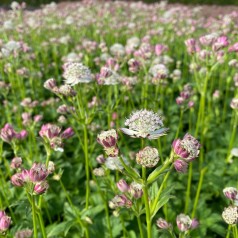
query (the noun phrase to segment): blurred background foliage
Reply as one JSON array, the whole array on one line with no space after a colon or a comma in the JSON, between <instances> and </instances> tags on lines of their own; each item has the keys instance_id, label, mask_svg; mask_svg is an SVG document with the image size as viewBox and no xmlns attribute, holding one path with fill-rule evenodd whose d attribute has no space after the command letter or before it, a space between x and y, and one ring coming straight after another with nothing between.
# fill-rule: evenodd
<instances>
[{"instance_id":1,"label":"blurred background foliage","mask_svg":"<svg viewBox=\"0 0 238 238\"><path fill-rule=\"evenodd\" d=\"M173 3L192 4L201 4L218 5L238 5L238 0L168 0L169 3ZM28 6L38 6L42 4L46 4L52 2L52 0L25 0ZM10 3L14 0L0 0L0 5L4 5L5 6L10 5ZM155 0L143 0L143 2L150 3L159 2L161 1ZM55 0L53 1L57 3L59 2L68 1L66 0ZM16 1L21 3L23 1L21 0L16 0ZM126 1L135 1L133 0L123 0ZM80 0L76 0L74 1L78 1Z\"/></svg>"}]
</instances>

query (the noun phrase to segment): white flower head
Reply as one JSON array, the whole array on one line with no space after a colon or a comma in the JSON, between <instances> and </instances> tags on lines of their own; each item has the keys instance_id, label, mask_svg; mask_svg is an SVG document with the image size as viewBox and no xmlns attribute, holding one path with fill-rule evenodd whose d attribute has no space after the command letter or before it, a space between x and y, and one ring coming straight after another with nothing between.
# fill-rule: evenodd
<instances>
[{"instance_id":1,"label":"white flower head","mask_svg":"<svg viewBox=\"0 0 238 238\"><path fill-rule=\"evenodd\" d=\"M65 79L65 84L67 84L73 86L79 83L88 83L92 81L91 70L90 72L89 68L80 63L74 63L70 62L65 64L64 65L64 71L63 76L66 80Z\"/></svg>"},{"instance_id":2,"label":"white flower head","mask_svg":"<svg viewBox=\"0 0 238 238\"><path fill-rule=\"evenodd\" d=\"M156 139L161 136L165 135L168 130L168 128L163 128L162 129L163 125L162 119L160 115L151 111L144 109L132 113L130 117L125 121L125 125L129 127L129 129L125 128L120 128L121 131L126 134L134 138L141 138Z\"/></svg>"}]
</instances>

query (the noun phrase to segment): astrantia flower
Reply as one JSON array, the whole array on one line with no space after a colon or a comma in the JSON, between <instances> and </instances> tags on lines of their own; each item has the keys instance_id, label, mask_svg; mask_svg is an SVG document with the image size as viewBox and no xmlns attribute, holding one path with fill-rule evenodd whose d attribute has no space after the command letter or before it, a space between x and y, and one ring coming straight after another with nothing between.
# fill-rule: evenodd
<instances>
[{"instance_id":1,"label":"astrantia flower","mask_svg":"<svg viewBox=\"0 0 238 238\"><path fill-rule=\"evenodd\" d=\"M171 229L172 228L172 224L167 222L165 219L161 218L160 218L156 221L156 226L157 224L158 228L163 229Z\"/></svg>"},{"instance_id":2,"label":"astrantia flower","mask_svg":"<svg viewBox=\"0 0 238 238\"><path fill-rule=\"evenodd\" d=\"M120 80L120 76L113 70L107 67L103 67L100 69L100 73L96 75L96 77L98 84L103 85L114 85L118 84Z\"/></svg>"},{"instance_id":3,"label":"astrantia flower","mask_svg":"<svg viewBox=\"0 0 238 238\"><path fill-rule=\"evenodd\" d=\"M117 157L108 157L105 162L105 166L110 170L123 170L124 166L123 168L121 161L120 163L120 159ZM123 161L127 164L128 164L128 162L126 158L124 157L122 157Z\"/></svg>"},{"instance_id":4,"label":"astrantia flower","mask_svg":"<svg viewBox=\"0 0 238 238\"><path fill-rule=\"evenodd\" d=\"M132 194L130 195L137 199L142 197L143 193L143 189L141 184L134 182L133 181L130 185L129 189L129 193Z\"/></svg>"},{"instance_id":5,"label":"astrantia flower","mask_svg":"<svg viewBox=\"0 0 238 238\"><path fill-rule=\"evenodd\" d=\"M230 104L230 107L233 109L237 110L238 108L238 98L233 98Z\"/></svg>"},{"instance_id":6,"label":"astrantia flower","mask_svg":"<svg viewBox=\"0 0 238 238\"><path fill-rule=\"evenodd\" d=\"M66 84L73 86L79 83L88 83L92 81L91 70L90 72L89 68L80 63L67 63L63 65L64 71L63 76L66 80L65 81Z\"/></svg>"},{"instance_id":7,"label":"astrantia flower","mask_svg":"<svg viewBox=\"0 0 238 238\"><path fill-rule=\"evenodd\" d=\"M177 216L176 220L178 228L181 232L183 232L188 231L191 227L192 223L192 219L190 219L190 217L184 214L181 214Z\"/></svg>"},{"instance_id":8,"label":"astrantia flower","mask_svg":"<svg viewBox=\"0 0 238 238\"><path fill-rule=\"evenodd\" d=\"M142 166L145 167L153 167L158 163L159 159L159 154L157 149L148 146L138 152L136 156L136 162Z\"/></svg>"},{"instance_id":9,"label":"astrantia flower","mask_svg":"<svg viewBox=\"0 0 238 238\"><path fill-rule=\"evenodd\" d=\"M223 188L223 192L226 197L231 200L236 200L237 198L238 190L236 188L232 187L226 187L224 190Z\"/></svg>"},{"instance_id":10,"label":"astrantia flower","mask_svg":"<svg viewBox=\"0 0 238 238\"><path fill-rule=\"evenodd\" d=\"M226 208L225 208L222 214L222 216L224 220L227 224L236 224L238 220L238 207L234 206L230 206Z\"/></svg>"},{"instance_id":11,"label":"astrantia flower","mask_svg":"<svg viewBox=\"0 0 238 238\"><path fill-rule=\"evenodd\" d=\"M194 137L187 133L182 140L178 139L174 140L173 144L172 145L173 148L175 153L181 158L185 160L187 162L189 162L193 160L197 157L198 157L200 151L199 149L201 145L199 144L198 140L194 138Z\"/></svg>"},{"instance_id":12,"label":"astrantia flower","mask_svg":"<svg viewBox=\"0 0 238 238\"><path fill-rule=\"evenodd\" d=\"M161 136L165 135L168 130L168 128L162 128L163 124L161 116L159 114L152 112L154 111L149 111L145 109L144 109L132 113L130 117L130 118L125 121L125 125L129 127L129 129L125 128L120 128L121 131L126 134L134 138L141 138L156 139Z\"/></svg>"},{"instance_id":13,"label":"astrantia flower","mask_svg":"<svg viewBox=\"0 0 238 238\"><path fill-rule=\"evenodd\" d=\"M105 151L108 156L114 157L118 155L118 149L116 144L118 139L118 137L117 132L113 129L112 129L108 131L104 131L100 133L97 137L97 142L103 146Z\"/></svg>"}]
</instances>

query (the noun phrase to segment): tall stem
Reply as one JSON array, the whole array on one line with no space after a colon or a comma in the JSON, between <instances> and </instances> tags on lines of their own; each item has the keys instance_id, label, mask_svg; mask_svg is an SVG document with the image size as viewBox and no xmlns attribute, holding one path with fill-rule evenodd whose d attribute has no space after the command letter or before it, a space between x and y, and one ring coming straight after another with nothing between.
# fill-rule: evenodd
<instances>
[{"instance_id":1,"label":"tall stem","mask_svg":"<svg viewBox=\"0 0 238 238\"><path fill-rule=\"evenodd\" d=\"M89 205L90 188L89 179L90 181L89 166L88 149L88 139L87 128L85 124L84 126L84 148L85 162L86 178L86 201L85 208L88 209Z\"/></svg>"},{"instance_id":2,"label":"tall stem","mask_svg":"<svg viewBox=\"0 0 238 238\"><path fill-rule=\"evenodd\" d=\"M35 200L34 195L29 195L30 197L32 209L32 213L33 225L34 238L37 238L38 237L37 232L37 224L36 213Z\"/></svg>"},{"instance_id":3,"label":"tall stem","mask_svg":"<svg viewBox=\"0 0 238 238\"><path fill-rule=\"evenodd\" d=\"M142 177L144 181L143 194L145 206L146 211L146 215L147 231L147 238L151 238L152 237L151 234L151 218L149 202L148 191L146 179L146 168L142 167Z\"/></svg>"},{"instance_id":4,"label":"tall stem","mask_svg":"<svg viewBox=\"0 0 238 238\"><path fill-rule=\"evenodd\" d=\"M140 216L137 216L137 220L140 233L140 237L143 238L144 238L142 226Z\"/></svg>"}]
</instances>

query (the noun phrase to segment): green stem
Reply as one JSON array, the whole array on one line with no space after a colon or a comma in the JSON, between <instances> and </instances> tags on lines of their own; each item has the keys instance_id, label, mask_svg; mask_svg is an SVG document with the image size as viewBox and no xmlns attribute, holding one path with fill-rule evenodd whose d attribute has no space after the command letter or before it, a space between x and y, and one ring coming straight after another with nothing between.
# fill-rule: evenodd
<instances>
[{"instance_id":1,"label":"green stem","mask_svg":"<svg viewBox=\"0 0 238 238\"><path fill-rule=\"evenodd\" d=\"M142 167L142 177L144 181L143 194L145 206L146 211L146 215L147 231L147 238L151 238L152 237L151 234L151 218L149 202L148 191L146 179L146 168L144 167Z\"/></svg>"},{"instance_id":2,"label":"green stem","mask_svg":"<svg viewBox=\"0 0 238 238\"><path fill-rule=\"evenodd\" d=\"M85 208L88 209L89 205L90 189L90 181L89 166L88 149L88 139L87 128L85 124L84 127L84 148L85 162L86 178L86 201Z\"/></svg>"},{"instance_id":3,"label":"green stem","mask_svg":"<svg viewBox=\"0 0 238 238\"><path fill-rule=\"evenodd\" d=\"M185 203L185 207L184 212L185 214L188 213L188 210L190 198L191 183L192 179L192 170L193 172L192 165L194 164L190 163L189 170L188 178L187 183L186 198Z\"/></svg>"},{"instance_id":4,"label":"green stem","mask_svg":"<svg viewBox=\"0 0 238 238\"><path fill-rule=\"evenodd\" d=\"M230 141L227 155L226 162L229 163L231 158L230 155L231 150L233 146L235 140L237 127L238 121L238 113L236 112L235 111L235 116L233 125L232 129L232 133Z\"/></svg>"},{"instance_id":5,"label":"green stem","mask_svg":"<svg viewBox=\"0 0 238 238\"><path fill-rule=\"evenodd\" d=\"M34 238L37 238L38 237L37 232L37 223L36 214L35 199L34 195L29 195L30 197L32 209L32 213L33 225Z\"/></svg>"},{"instance_id":6,"label":"green stem","mask_svg":"<svg viewBox=\"0 0 238 238\"><path fill-rule=\"evenodd\" d=\"M195 200L193 209L192 214L192 219L195 215L197 206L198 205L199 197L202 186L204 175L206 171L207 168L203 168L201 171L200 175L199 180L198 188L197 188Z\"/></svg>"},{"instance_id":7,"label":"green stem","mask_svg":"<svg viewBox=\"0 0 238 238\"><path fill-rule=\"evenodd\" d=\"M143 238L144 238L142 226L140 216L137 216L137 220L140 233L140 237Z\"/></svg>"},{"instance_id":8,"label":"green stem","mask_svg":"<svg viewBox=\"0 0 238 238\"><path fill-rule=\"evenodd\" d=\"M231 225L229 225L228 228L227 235L226 233L226 238L229 238L230 236Z\"/></svg>"},{"instance_id":9,"label":"green stem","mask_svg":"<svg viewBox=\"0 0 238 238\"><path fill-rule=\"evenodd\" d=\"M44 224L42 216L41 211L38 212L38 217L41 229L43 238L47 238L47 234L46 233Z\"/></svg>"}]
</instances>

